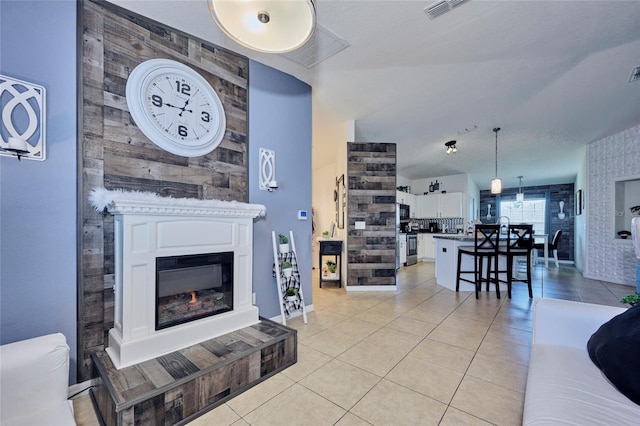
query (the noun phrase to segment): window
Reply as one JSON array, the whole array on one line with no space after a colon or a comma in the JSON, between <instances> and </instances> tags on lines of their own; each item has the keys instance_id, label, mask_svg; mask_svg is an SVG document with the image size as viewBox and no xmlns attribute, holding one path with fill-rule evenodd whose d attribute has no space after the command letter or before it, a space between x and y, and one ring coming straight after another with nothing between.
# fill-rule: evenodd
<instances>
[{"instance_id":1,"label":"window","mask_svg":"<svg viewBox=\"0 0 640 426\"><path fill-rule=\"evenodd\" d=\"M500 201L500 215L509 217L511 224L526 223L533 224L534 234L545 234L546 228L546 201L543 197L536 199L525 199L525 201L521 203L514 201L516 200Z\"/></svg>"}]
</instances>

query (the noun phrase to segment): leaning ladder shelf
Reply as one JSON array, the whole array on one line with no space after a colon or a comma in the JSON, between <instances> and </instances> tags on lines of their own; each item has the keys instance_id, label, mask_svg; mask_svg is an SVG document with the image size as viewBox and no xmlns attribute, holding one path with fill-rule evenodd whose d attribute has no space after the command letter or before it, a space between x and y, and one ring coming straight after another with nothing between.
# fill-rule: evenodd
<instances>
[{"instance_id":1,"label":"leaning ladder shelf","mask_svg":"<svg viewBox=\"0 0 640 426\"><path fill-rule=\"evenodd\" d=\"M306 309L300 280L295 243L292 231L289 231L289 248L284 251L279 250L279 244L277 244L277 239L275 231L272 231L272 239L274 258L274 274L276 278L277 284L278 297L280 301L280 308L282 319L282 324L286 326L286 317L296 310L301 310L304 322L307 323ZM286 261L292 264L292 270L290 276L285 276L283 269L283 265ZM298 295L290 299L285 296L286 292L289 287L297 290Z\"/></svg>"}]
</instances>

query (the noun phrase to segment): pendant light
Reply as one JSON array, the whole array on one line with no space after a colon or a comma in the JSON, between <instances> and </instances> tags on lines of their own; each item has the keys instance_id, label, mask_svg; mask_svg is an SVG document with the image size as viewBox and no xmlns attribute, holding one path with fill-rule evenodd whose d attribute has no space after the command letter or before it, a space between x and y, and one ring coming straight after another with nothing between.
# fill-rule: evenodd
<instances>
[{"instance_id":1,"label":"pendant light","mask_svg":"<svg viewBox=\"0 0 640 426\"><path fill-rule=\"evenodd\" d=\"M495 140L495 178L491 182L491 194L500 194L502 191L502 183L500 178L498 178L498 133L500 130L499 126L492 129L496 133Z\"/></svg>"},{"instance_id":2,"label":"pendant light","mask_svg":"<svg viewBox=\"0 0 640 426\"><path fill-rule=\"evenodd\" d=\"M522 188L522 180L523 176L518 176L519 182L519 189L517 194L516 195L516 202L518 202L522 203L524 200L524 194Z\"/></svg>"},{"instance_id":3,"label":"pendant light","mask_svg":"<svg viewBox=\"0 0 640 426\"><path fill-rule=\"evenodd\" d=\"M292 51L304 45L314 33L316 24L316 12L313 0L208 0L209 9L214 20L224 33L239 44L250 49L266 53L284 53Z\"/></svg>"}]
</instances>

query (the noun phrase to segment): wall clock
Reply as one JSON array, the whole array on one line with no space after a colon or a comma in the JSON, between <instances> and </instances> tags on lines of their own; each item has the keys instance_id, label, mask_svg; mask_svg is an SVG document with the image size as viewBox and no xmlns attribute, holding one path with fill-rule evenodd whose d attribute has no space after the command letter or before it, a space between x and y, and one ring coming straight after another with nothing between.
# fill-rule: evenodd
<instances>
[{"instance_id":1,"label":"wall clock","mask_svg":"<svg viewBox=\"0 0 640 426\"><path fill-rule=\"evenodd\" d=\"M223 106L217 94L208 82L199 74L188 66L172 60L162 59L151 59L140 64L131 72L126 85L126 100L132 117L139 129L155 144L165 150L174 154L189 157L202 156L214 150L221 142L225 134L226 124Z\"/></svg>"}]
</instances>

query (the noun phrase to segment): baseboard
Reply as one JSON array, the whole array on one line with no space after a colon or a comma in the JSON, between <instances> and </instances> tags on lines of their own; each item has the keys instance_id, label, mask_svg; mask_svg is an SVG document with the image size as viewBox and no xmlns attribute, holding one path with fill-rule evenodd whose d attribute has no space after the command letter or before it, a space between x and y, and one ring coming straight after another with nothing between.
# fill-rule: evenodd
<instances>
[{"instance_id":1,"label":"baseboard","mask_svg":"<svg viewBox=\"0 0 640 426\"><path fill-rule=\"evenodd\" d=\"M397 291L397 285L373 285L375 286L367 285L362 286L345 286L347 292L352 291L356 291L354 292L361 291Z\"/></svg>"}]
</instances>

